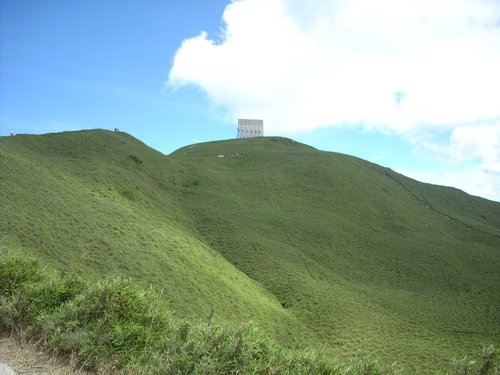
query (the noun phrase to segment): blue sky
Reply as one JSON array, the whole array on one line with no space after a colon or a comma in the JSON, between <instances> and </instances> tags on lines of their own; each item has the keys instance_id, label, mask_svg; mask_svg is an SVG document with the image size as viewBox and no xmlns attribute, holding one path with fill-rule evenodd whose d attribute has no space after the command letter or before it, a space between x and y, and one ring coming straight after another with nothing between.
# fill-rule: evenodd
<instances>
[{"instance_id":1,"label":"blue sky","mask_svg":"<svg viewBox=\"0 0 500 375\"><path fill-rule=\"evenodd\" d=\"M154 148L166 153L198 139L228 138L234 133L229 125L224 126L213 112L206 96L198 89L185 89L172 94L164 87L175 52L183 38L195 35L203 28L217 34L225 2L180 1L28 1L3 0L1 4L1 49L0 134L5 135L13 131L20 133L40 133L93 128L113 129L117 127L132 134Z\"/></svg>"},{"instance_id":2,"label":"blue sky","mask_svg":"<svg viewBox=\"0 0 500 375\"><path fill-rule=\"evenodd\" d=\"M263 118L266 134L287 136L321 149L351 154L391 168L423 181L454 186L473 194L500 201L500 36L500 6L497 0L380 0L376 2L365 0L240 0L235 2L212 0L120 1L0 0L0 135L15 133L41 133L96 128L112 129L116 127L133 135L150 146L167 154L178 148L195 142L234 138L237 117Z\"/></svg>"}]
</instances>

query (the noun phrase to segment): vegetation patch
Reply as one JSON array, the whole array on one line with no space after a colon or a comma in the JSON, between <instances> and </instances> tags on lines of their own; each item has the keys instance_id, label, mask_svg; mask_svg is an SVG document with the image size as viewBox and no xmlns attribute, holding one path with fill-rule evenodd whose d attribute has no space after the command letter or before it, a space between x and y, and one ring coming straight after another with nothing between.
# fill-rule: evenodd
<instances>
[{"instance_id":1,"label":"vegetation patch","mask_svg":"<svg viewBox=\"0 0 500 375\"><path fill-rule=\"evenodd\" d=\"M403 374L396 365L384 366L374 360L339 361L314 351L301 351L285 349L276 344L261 329L250 323L233 329L212 325L210 321L202 323L195 323L175 317L165 302L154 291L144 291L128 280L121 278L114 278L97 281L80 277L62 276L31 259L16 257L1 257L0 262L0 329L14 332L39 342L48 350L67 355L74 354L80 361L79 365L90 370L98 370L102 373L154 374L321 374L368 375ZM491 346L484 349L483 356L477 361L466 358L452 362L448 374L476 374L480 375L497 374L496 357L498 353Z\"/></svg>"},{"instance_id":2,"label":"vegetation patch","mask_svg":"<svg viewBox=\"0 0 500 375\"><path fill-rule=\"evenodd\" d=\"M0 261L1 329L14 331L25 337L39 341L46 349L63 354L76 354L83 368L113 373L148 374L356 374L372 375L397 374L396 366L385 367L374 361L364 361L345 363L333 360L313 351L294 351L282 348L271 340L262 330L252 324L246 324L234 329L213 325L209 322L195 323L175 317L170 312L168 305L152 291L144 291L131 282L122 278L114 278L97 281L80 277L61 277L52 270L41 267L37 261L16 257L2 257ZM495 366L492 358L491 369Z\"/></svg>"},{"instance_id":3,"label":"vegetation patch","mask_svg":"<svg viewBox=\"0 0 500 375\"><path fill-rule=\"evenodd\" d=\"M224 332L238 332L249 321L254 321L279 348L304 347L324 351L325 358L343 358L357 364L361 358L374 357L386 363L397 361L408 374L433 374L448 371L450 358L464 358L487 344L500 342L500 295L497 291L500 284L500 204L466 194L455 189L420 183L383 167L346 155L321 151L284 138L268 137L211 142L185 147L166 157L125 133L95 130L52 134L0 137L0 248L15 248L20 256L32 256L42 264L69 275L86 275L72 278L78 293L81 283L105 289L99 282L115 282L123 277L136 288L152 289L166 305L189 323L188 336L203 333L202 326L224 327ZM93 337L88 327L66 325L56 344L63 351L74 351ZM54 333L56 313L64 305L80 307L67 288L57 289L60 305L46 307L52 316L34 329L33 334ZM116 327L127 337L135 337L134 326ZM44 299L29 306L46 310ZM480 360L471 365L477 370ZM456 366L472 361L468 358Z\"/></svg>"},{"instance_id":4,"label":"vegetation patch","mask_svg":"<svg viewBox=\"0 0 500 375\"><path fill-rule=\"evenodd\" d=\"M136 164L139 165L143 164L143 161L137 156L132 154L127 157Z\"/></svg>"}]
</instances>

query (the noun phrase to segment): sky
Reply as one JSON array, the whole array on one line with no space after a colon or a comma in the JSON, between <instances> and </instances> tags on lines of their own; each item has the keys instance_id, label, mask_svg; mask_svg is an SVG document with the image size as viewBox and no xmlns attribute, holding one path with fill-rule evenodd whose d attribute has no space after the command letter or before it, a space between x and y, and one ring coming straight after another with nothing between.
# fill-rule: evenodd
<instances>
[{"instance_id":1,"label":"sky","mask_svg":"<svg viewBox=\"0 0 500 375\"><path fill-rule=\"evenodd\" d=\"M500 202L500 0L143 0L0 0L0 135L55 132L99 128L126 131L150 146L166 154L191 143L235 138L237 118L263 118L265 134L289 137L323 150L350 154L390 168L421 181L455 187L475 195Z\"/></svg>"}]
</instances>

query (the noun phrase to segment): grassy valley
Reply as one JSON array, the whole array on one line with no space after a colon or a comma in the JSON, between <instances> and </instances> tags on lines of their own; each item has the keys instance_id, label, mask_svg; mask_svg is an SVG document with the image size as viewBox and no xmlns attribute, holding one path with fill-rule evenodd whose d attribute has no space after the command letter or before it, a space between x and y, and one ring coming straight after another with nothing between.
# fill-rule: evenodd
<instances>
[{"instance_id":1,"label":"grassy valley","mask_svg":"<svg viewBox=\"0 0 500 375\"><path fill-rule=\"evenodd\" d=\"M284 138L257 138L206 143L187 146L166 157L126 134L103 131L85 131L68 133L0 138L0 250L10 254L33 257L51 268L97 280L114 275L125 276L143 288L152 288L177 315L202 324L208 321L235 328L251 320L268 333L272 340L286 347L305 347L323 351L329 356L352 360L373 356L389 364L397 360L407 373L443 373L452 358L479 352L483 345L500 343L500 271L500 204L475 197L454 189L420 183L380 166L346 155L320 151Z\"/></svg>"}]
</instances>

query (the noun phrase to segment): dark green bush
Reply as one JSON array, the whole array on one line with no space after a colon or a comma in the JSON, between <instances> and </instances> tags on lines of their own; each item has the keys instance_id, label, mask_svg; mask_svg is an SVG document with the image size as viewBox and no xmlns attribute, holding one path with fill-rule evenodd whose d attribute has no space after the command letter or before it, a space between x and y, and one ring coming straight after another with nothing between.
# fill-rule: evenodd
<instances>
[{"instance_id":1,"label":"dark green bush","mask_svg":"<svg viewBox=\"0 0 500 375\"><path fill-rule=\"evenodd\" d=\"M37 261L30 259L12 257L10 258L1 259L0 266L0 294L5 297L9 297L14 293L19 291L20 288L24 285L40 281L43 277L42 270Z\"/></svg>"}]
</instances>

